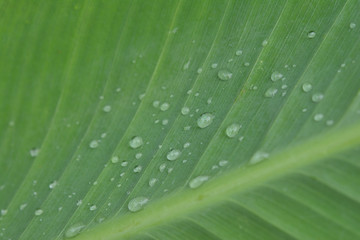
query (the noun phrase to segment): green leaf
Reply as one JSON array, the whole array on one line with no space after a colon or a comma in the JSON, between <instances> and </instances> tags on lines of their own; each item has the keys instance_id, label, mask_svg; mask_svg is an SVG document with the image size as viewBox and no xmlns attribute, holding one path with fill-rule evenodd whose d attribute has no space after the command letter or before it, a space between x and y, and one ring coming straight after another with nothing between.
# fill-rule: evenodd
<instances>
[{"instance_id":1,"label":"green leaf","mask_svg":"<svg viewBox=\"0 0 360 240\"><path fill-rule=\"evenodd\" d=\"M40 1L30 0L4 1L0 2L0 62L0 239L119 239L360 239L360 233L360 83L360 13L360 2L356 0L338 1L294 1L290 0L254 1L181 0L133 1Z\"/></svg>"}]
</instances>

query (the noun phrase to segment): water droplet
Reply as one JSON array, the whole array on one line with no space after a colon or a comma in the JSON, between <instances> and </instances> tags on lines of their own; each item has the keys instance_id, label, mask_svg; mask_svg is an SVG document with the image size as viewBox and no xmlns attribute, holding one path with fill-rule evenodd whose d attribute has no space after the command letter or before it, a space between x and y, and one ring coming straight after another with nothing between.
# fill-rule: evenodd
<instances>
[{"instance_id":1,"label":"water droplet","mask_svg":"<svg viewBox=\"0 0 360 240\"><path fill-rule=\"evenodd\" d=\"M235 54L238 56L242 55L243 51L241 50L237 50Z\"/></svg>"},{"instance_id":2,"label":"water droplet","mask_svg":"<svg viewBox=\"0 0 360 240\"><path fill-rule=\"evenodd\" d=\"M140 101L144 98L146 94L144 93L141 94L140 93L138 97Z\"/></svg>"},{"instance_id":3,"label":"water droplet","mask_svg":"<svg viewBox=\"0 0 360 240\"><path fill-rule=\"evenodd\" d=\"M212 102L212 98L211 97L207 99L207 104L211 104Z\"/></svg>"},{"instance_id":4,"label":"water droplet","mask_svg":"<svg viewBox=\"0 0 360 240\"><path fill-rule=\"evenodd\" d=\"M191 110L187 107L183 107L181 110L182 115L187 115L190 111Z\"/></svg>"},{"instance_id":5,"label":"water droplet","mask_svg":"<svg viewBox=\"0 0 360 240\"><path fill-rule=\"evenodd\" d=\"M314 95L313 93L312 100L313 102L317 103L321 101L324 97L325 96L321 93L315 93Z\"/></svg>"},{"instance_id":6,"label":"water droplet","mask_svg":"<svg viewBox=\"0 0 360 240\"><path fill-rule=\"evenodd\" d=\"M144 205L146 205L148 203L149 199L145 197L140 196L142 197L137 197L131 200L130 201L128 204L128 209L132 212L137 212L141 210L142 208L143 210Z\"/></svg>"},{"instance_id":7,"label":"water droplet","mask_svg":"<svg viewBox=\"0 0 360 240\"><path fill-rule=\"evenodd\" d=\"M100 135L102 136L100 137L104 139L107 135L107 133L103 133Z\"/></svg>"},{"instance_id":8,"label":"water droplet","mask_svg":"<svg viewBox=\"0 0 360 240\"><path fill-rule=\"evenodd\" d=\"M140 159L141 158L143 154L141 153L136 153L135 157L136 159Z\"/></svg>"},{"instance_id":9,"label":"water droplet","mask_svg":"<svg viewBox=\"0 0 360 240\"><path fill-rule=\"evenodd\" d=\"M188 69L190 64L190 60L189 60L184 64L183 69L183 70L187 70Z\"/></svg>"},{"instance_id":10,"label":"water droplet","mask_svg":"<svg viewBox=\"0 0 360 240\"><path fill-rule=\"evenodd\" d=\"M213 69L217 68L218 64L217 63L213 63L211 66L212 70Z\"/></svg>"},{"instance_id":11,"label":"water droplet","mask_svg":"<svg viewBox=\"0 0 360 240\"><path fill-rule=\"evenodd\" d=\"M226 81L232 78L232 74L229 70L223 69L224 70L220 70L218 73L218 76L220 80L225 81Z\"/></svg>"},{"instance_id":12,"label":"water droplet","mask_svg":"<svg viewBox=\"0 0 360 240\"><path fill-rule=\"evenodd\" d=\"M163 119L162 122L163 127L164 126L168 124L169 120L167 119Z\"/></svg>"},{"instance_id":13,"label":"water droplet","mask_svg":"<svg viewBox=\"0 0 360 240\"><path fill-rule=\"evenodd\" d=\"M278 91L278 89L273 87L269 87L271 88L267 89L264 95L265 97L270 98L274 97Z\"/></svg>"},{"instance_id":14,"label":"water droplet","mask_svg":"<svg viewBox=\"0 0 360 240\"><path fill-rule=\"evenodd\" d=\"M311 39L315 37L316 33L314 31L310 31L310 33L309 31L307 35L309 39Z\"/></svg>"},{"instance_id":15,"label":"water droplet","mask_svg":"<svg viewBox=\"0 0 360 240\"><path fill-rule=\"evenodd\" d=\"M198 74L202 73L203 69L201 68L200 67L197 71Z\"/></svg>"},{"instance_id":16,"label":"water droplet","mask_svg":"<svg viewBox=\"0 0 360 240\"><path fill-rule=\"evenodd\" d=\"M66 230L64 235L66 239L67 238L72 238L78 235L85 227L86 226L80 223L76 223L78 224L75 224L71 226Z\"/></svg>"},{"instance_id":17,"label":"water droplet","mask_svg":"<svg viewBox=\"0 0 360 240\"><path fill-rule=\"evenodd\" d=\"M169 109L170 105L169 103L165 102L160 105L160 110L163 111L167 111Z\"/></svg>"},{"instance_id":18,"label":"water droplet","mask_svg":"<svg viewBox=\"0 0 360 240\"><path fill-rule=\"evenodd\" d=\"M317 121L321 121L324 117L324 115L320 113L314 115L314 120Z\"/></svg>"},{"instance_id":19,"label":"water droplet","mask_svg":"<svg viewBox=\"0 0 360 240\"><path fill-rule=\"evenodd\" d=\"M30 155L31 157L35 157L38 156L38 155L40 151L40 149L36 148L34 148L30 150Z\"/></svg>"},{"instance_id":20,"label":"water droplet","mask_svg":"<svg viewBox=\"0 0 360 240\"><path fill-rule=\"evenodd\" d=\"M269 153L260 151L259 151L255 153L252 157L249 162L249 164L255 164L260 162L268 158L269 157Z\"/></svg>"},{"instance_id":21,"label":"water droplet","mask_svg":"<svg viewBox=\"0 0 360 240\"><path fill-rule=\"evenodd\" d=\"M152 177L149 181L149 186L152 187L155 185L158 180L159 179L153 178Z\"/></svg>"},{"instance_id":22,"label":"water droplet","mask_svg":"<svg viewBox=\"0 0 360 240\"><path fill-rule=\"evenodd\" d=\"M8 211L7 209L1 209L0 213L2 217L3 216L6 215Z\"/></svg>"},{"instance_id":23,"label":"water droplet","mask_svg":"<svg viewBox=\"0 0 360 240\"><path fill-rule=\"evenodd\" d=\"M95 205L91 205L93 206L90 206L89 210L92 211L96 210L97 208L97 206Z\"/></svg>"},{"instance_id":24,"label":"water droplet","mask_svg":"<svg viewBox=\"0 0 360 240\"><path fill-rule=\"evenodd\" d=\"M129 142L129 146L134 149L141 147L143 145L143 141L142 137L138 136L136 136L132 138Z\"/></svg>"},{"instance_id":25,"label":"water droplet","mask_svg":"<svg viewBox=\"0 0 360 240\"><path fill-rule=\"evenodd\" d=\"M326 123L327 126L332 126L334 124L334 120L327 120Z\"/></svg>"},{"instance_id":26,"label":"water droplet","mask_svg":"<svg viewBox=\"0 0 360 240\"><path fill-rule=\"evenodd\" d=\"M306 82L306 84L305 82L302 86L302 88L304 92L308 92L312 90L312 84Z\"/></svg>"},{"instance_id":27,"label":"water droplet","mask_svg":"<svg viewBox=\"0 0 360 240\"><path fill-rule=\"evenodd\" d=\"M181 151L177 149L174 149L170 151L167 153L167 158L169 161L173 161L177 159L181 154Z\"/></svg>"},{"instance_id":28,"label":"water droplet","mask_svg":"<svg viewBox=\"0 0 360 240\"><path fill-rule=\"evenodd\" d=\"M191 145L190 142L186 142L183 146L183 148L187 148Z\"/></svg>"},{"instance_id":29,"label":"water droplet","mask_svg":"<svg viewBox=\"0 0 360 240\"><path fill-rule=\"evenodd\" d=\"M200 176L193 178L189 183L189 187L193 189L200 187L204 182L208 181L209 177L210 176Z\"/></svg>"},{"instance_id":30,"label":"water droplet","mask_svg":"<svg viewBox=\"0 0 360 240\"><path fill-rule=\"evenodd\" d=\"M250 66L250 63L249 62L245 62L244 65L246 67Z\"/></svg>"},{"instance_id":31,"label":"water droplet","mask_svg":"<svg viewBox=\"0 0 360 240\"><path fill-rule=\"evenodd\" d=\"M118 156L114 156L111 158L111 162L114 163L114 164L119 162L119 157Z\"/></svg>"},{"instance_id":32,"label":"water droplet","mask_svg":"<svg viewBox=\"0 0 360 240\"><path fill-rule=\"evenodd\" d=\"M265 47L268 43L267 39L266 41L265 39L262 43L262 46Z\"/></svg>"},{"instance_id":33,"label":"water droplet","mask_svg":"<svg viewBox=\"0 0 360 240\"><path fill-rule=\"evenodd\" d=\"M156 100L154 101L153 101L152 105L154 106L152 107L158 108L160 105L160 101Z\"/></svg>"},{"instance_id":34,"label":"water droplet","mask_svg":"<svg viewBox=\"0 0 360 240\"><path fill-rule=\"evenodd\" d=\"M228 161L226 160L222 160L218 162L220 163L218 164L221 168L222 167L228 164Z\"/></svg>"},{"instance_id":35,"label":"water droplet","mask_svg":"<svg viewBox=\"0 0 360 240\"><path fill-rule=\"evenodd\" d=\"M191 126L185 126L184 129L186 131L190 130L191 128Z\"/></svg>"},{"instance_id":36,"label":"water droplet","mask_svg":"<svg viewBox=\"0 0 360 240\"><path fill-rule=\"evenodd\" d=\"M98 147L99 146L99 142L96 140L92 140L89 145L90 148L94 149Z\"/></svg>"},{"instance_id":37,"label":"water droplet","mask_svg":"<svg viewBox=\"0 0 360 240\"><path fill-rule=\"evenodd\" d=\"M53 181L53 182L49 184L49 189L54 189L57 185L57 181Z\"/></svg>"},{"instance_id":38,"label":"water droplet","mask_svg":"<svg viewBox=\"0 0 360 240\"><path fill-rule=\"evenodd\" d=\"M353 23L350 23L349 27L351 28L349 29L354 29L356 26L356 24L352 22Z\"/></svg>"},{"instance_id":39,"label":"water droplet","mask_svg":"<svg viewBox=\"0 0 360 240\"><path fill-rule=\"evenodd\" d=\"M136 166L135 166L133 170L133 172L138 173L142 171L142 166L140 165Z\"/></svg>"},{"instance_id":40,"label":"water droplet","mask_svg":"<svg viewBox=\"0 0 360 240\"><path fill-rule=\"evenodd\" d=\"M162 172L165 170L166 166L166 164L164 163L159 166L159 171Z\"/></svg>"},{"instance_id":41,"label":"water droplet","mask_svg":"<svg viewBox=\"0 0 360 240\"><path fill-rule=\"evenodd\" d=\"M238 133L241 127L241 125L234 123L232 124L227 127L225 132L228 137L231 138L235 137Z\"/></svg>"},{"instance_id":42,"label":"water droplet","mask_svg":"<svg viewBox=\"0 0 360 240\"><path fill-rule=\"evenodd\" d=\"M279 72L275 71L274 71L271 76L271 80L274 82L280 80L282 77L283 79L283 74Z\"/></svg>"},{"instance_id":43,"label":"water droplet","mask_svg":"<svg viewBox=\"0 0 360 240\"><path fill-rule=\"evenodd\" d=\"M199 128L205 128L207 127L212 123L215 116L213 114L209 113L203 113L197 120L197 124Z\"/></svg>"},{"instance_id":44,"label":"water droplet","mask_svg":"<svg viewBox=\"0 0 360 240\"><path fill-rule=\"evenodd\" d=\"M122 167L126 167L128 164L128 162L127 161L123 161L121 164Z\"/></svg>"},{"instance_id":45,"label":"water droplet","mask_svg":"<svg viewBox=\"0 0 360 240\"><path fill-rule=\"evenodd\" d=\"M116 91L116 92L120 92L121 90L121 88L117 88Z\"/></svg>"},{"instance_id":46,"label":"water droplet","mask_svg":"<svg viewBox=\"0 0 360 240\"><path fill-rule=\"evenodd\" d=\"M34 216L39 216L43 214L43 210L41 209L37 209L38 210L35 210L34 214L36 215Z\"/></svg>"},{"instance_id":47,"label":"water droplet","mask_svg":"<svg viewBox=\"0 0 360 240\"><path fill-rule=\"evenodd\" d=\"M27 203L23 203L25 204L21 204L19 208L20 210L21 211L27 207Z\"/></svg>"},{"instance_id":48,"label":"water droplet","mask_svg":"<svg viewBox=\"0 0 360 240\"><path fill-rule=\"evenodd\" d=\"M103 107L103 111L107 113L111 111L111 106L109 105L107 105Z\"/></svg>"}]
</instances>

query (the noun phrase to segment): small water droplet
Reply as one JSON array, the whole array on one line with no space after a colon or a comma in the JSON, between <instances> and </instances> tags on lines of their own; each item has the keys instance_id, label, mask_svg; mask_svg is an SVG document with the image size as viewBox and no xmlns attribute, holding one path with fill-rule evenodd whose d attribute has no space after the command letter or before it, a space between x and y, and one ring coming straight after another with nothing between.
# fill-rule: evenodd
<instances>
[{"instance_id":1,"label":"small water droplet","mask_svg":"<svg viewBox=\"0 0 360 240\"><path fill-rule=\"evenodd\" d=\"M259 151L255 153L252 157L249 162L249 164L255 164L260 162L268 158L269 157L269 153L260 151Z\"/></svg>"},{"instance_id":2,"label":"small water droplet","mask_svg":"<svg viewBox=\"0 0 360 240\"><path fill-rule=\"evenodd\" d=\"M111 162L114 163L114 164L119 162L119 157L118 156L114 156L111 158Z\"/></svg>"},{"instance_id":3,"label":"small water droplet","mask_svg":"<svg viewBox=\"0 0 360 240\"><path fill-rule=\"evenodd\" d=\"M38 210L35 210L34 214L36 215L34 216L39 216L43 214L43 210L41 209L37 209Z\"/></svg>"},{"instance_id":4,"label":"small water droplet","mask_svg":"<svg viewBox=\"0 0 360 240\"><path fill-rule=\"evenodd\" d=\"M76 223L78 224L75 224L71 226L66 230L64 235L66 239L67 238L72 238L78 235L85 227L86 226L80 223Z\"/></svg>"},{"instance_id":5,"label":"small water droplet","mask_svg":"<svg viewBox=\"0 0 360 240\"><path fill-rule=\"evenodd\" d=\"M142 208L143 210L144 205L146 205L148 203L149 199L145 197L141 196L142 197L137 197L131 200L130 201L128 204L128 209L132 212L137 212L141 210Z\"/></svg>"},{"instance_id":6,"label":"small water droplet","mask_svg":"<svg viewBox=\"0 0 360 240\"><path fill-rule=\"evenodd\" d=\"M49 184L49 189L54 189L57 185L57 181L53 181L53 182Z\"/></svg>"},{"instance_id":7,"label":"small water droplet","mask_svg":"<svg viewBox=\"0 0 360 240\"><path fill-rule=\"evenodd\" d=\"M212 98L211 97L207 99L207 104L211 104L212 102Z\"/></svg>"},{"instance_id":8,"label":"small water droplet","mask_svg":"<svg viewBox=\"0 0 360 240\"><path fill-rule=\"evenodd\" d=\"M166 166L166 164L164 163L159 166L159 171L162 172L165 170Z\"/></svg>"},{"instance_id":9,"label":"small water droplet","mask_svg":"<svg viewBox=\"0 0 360 240\"><path fill-rule=\"evenodd\" d=\"M217 63L213 63L211 66L212 70L213 69L217 68L218 64Z\"/></svg>"},{"instance_id":10,"label":"small water droplet","mask_svg":"<svg viewBox=\"0 0 360 240\"><path fill-rule=\"evenodd\" d=\"M237 50L235 54L238 56L242 55L243 51L241 50Z\"/></svg>"},{"instance_id":11,"label":"small water droplet","mask_svg":"<svg viewBox=\"0 0 360 240\"><path fill-rule=\"evenodd\" d=\"M95 205L91 205L93 206L90 206L89 210L92 211L96 210L97 208L97 206Z\"/></svg>"},{"instance_id":12,"label":"small water droplet","mask_svg":"<svg viewBox=\"0 0 360 240\"><path fill-rule=\"evenodd\" d=\"M316 93L312 95L312 101L316 103L320 102L322 99L323 101L324 95L321 93Z\"/></svg>"},{"instance_id":13,"label":"small water droplet","mask_svg":"<svg viewBox=\"0 0 360 240\"><path fill-rule=\"evenodd\" d=\"M191 110L187 107L183 107L181 110L182 115L187 115L190 111Z\"/></svg>"},{"instance_id":14,"label":"small water droplet","mask_svg":"<svg viewBox=\"0 0 360 240\"><path fill-rule=\"evenodd\" d=\"M123 161L121 164L122 167L126 167L128 164L128 162L127 161Z\"/></svg>"},{"instance_id":15,"label":"small water droplet","mask_svg":"<svg viewBox=\"0 0 360 240\"><path fill-rule=\"evenodd\" d=\"M170 108L170 104L166 102L162 103L160 106L160 110L162 111L166 111Z\"/></svg>"},{"instance_id":16,"label":"small water droplet","mask_svg":"<svg viewBox=\"0 0 360 240\"><path fill-rule=\"evenodd\" d=\"M228 137L231 138L235 137L238 133L241 127L241 125L234 123L232 124L227 127L225 132Z\"/></svg>"},{"instance_id":17,"label":"small water droplet","mask_svg":"<svg viewBox=\"0 0 360 240\"><path fill-rule=\"evenodd\" d=\"M334 124L334 120L327 120L326 123L327 126L332 126Z\"/></svg>"},{"instance_id":18,"label":"small water droplet","mask_svg":"<svg viewBox=\"0 0 360 240\"><path fill-rule=\"evenodd\" d=\"M149 186L152 187L155 185L158 180L157 178L151 178L149 181Z\"/></svg>"},{"instance_id":19,"label":"small water droplet","mask_svg":"<svg viewBox=\"0 0 360 240\"><path fill-rule=\"evenodd\" d=\"M163 127L164 126L168 124L169 120L167 119L163 119L162 122Z\"/></svg>"},{"instance_id":20,"label":"small water droplet","mask_svg":"<svg viewBox=\"0 0 360 240\"><path fill-rule=\"evenodd\" d=\"M187 70L188 69L190 64L190 60L189 60L184 64L183 69L183 70Z\"/></svg>"},{"instance_id":21,"label":"small water droplet","mask_svg":"<svg viewBox=\"0 0 360 240\"><path fill-rule=\"evenodd\" d=\"M177 149L174 149L170 151L166 154L168 155L166 156L169 161L173 161L177 159L181 154L181 151Z\"/></svg>"},{"instance_id":22,"label":"small water droplet","mask_svg":"<svg viewBox=\"0 0 360 240\"><path fill-rule=\"evenodd\" d=\"M183 146L183 148L187 148L191 145L190 142L186 142Z\"/></svg>"},{"instance_id":23,"label":"small water droplet","mask_svg":"<svg viewBox=\"0 0 360 240\"><path fill-rule=\"evenodd\" d=\"M193 189L200 187L204 182L208 181L209 177L210 176L200 176L193 178L189 183L189 187Z\"/></svg>"},{"instance_id":24,"label":"small water droplet","mask_svg":"<svg viewBox=\"0 0 360 240\"><path fill-rule=\"evenodd\" d=\"M141 147L143 145L143 141L142 137L138 136L136 136L132 138L129 142L129 146L134 149Z\"/></svg>"},{"instance_id":25,"label":"small water droplet","mask_svg":"<svg viewBox=\"0 0 360 240\"><path fill-rule=\"evenodd\" d=\"M267 39L266 41L265 39L262 43L262 46L265 47L268 43Z\"/></svg>"},{"instance_id":26,"label":"small water droplet","mask_svg":"<svg viewBox=\"0 0 360 240\"><path fill-rule=\"evenodd\" d=\"M352 22L353 23L350 23L349 27L351 28L349 29L354 29L356 26L356 24Z\"/></svg>"},{"instance_id":27,"label":"small water droplet","mask_svg":"<svg viewBox=\"0 0 360 240\"><path fill-rule=\"evenodd\" d=\"M310 33L309 31L307 35L309 39L311 39L315 37L316 35L317 34L313 31L310 31Z\"/></svg>"},{"instance_id":28,"label":"small water droplet","mask_svg":"<svg viewBox=\"0 0 360 240\"><path fill-rule=\"evenodd\" d=\"M283 78L283 74L279 72L275 71L274 71L271 76L271 80L274 82L279 80Z\"/></svg>"},{"instance_id":29,"label":"small water droplet","mask_svg":"<svg viewBox=\"0 0 360 240\"><path fill-rule=\"evenodd\" d=\"M21 204L19 208L20 210L21 211L27 207L27 203L23 203L25 204Z\"/></svg>"},{"instance_id":30,"label":"small water droplet","mask_svg":"<svg viewBox=\"0 0 360 240\"><path fill-rule=\"evenodd\" d=\"M197 69L197 73L199 74L202 73L203 69L202 68L198 68L200 69Z\"/></svg>"},{"instance_id":31,"label":"small water droplet","mask_svg":"<svg viewBox=\"0 0 360 240\"><path fill-rule=\"evenodd\" d=\"M220 80L225 81L226 81L232 78L232 74L229 70L223 69L224 70L220 70L218 73L218 76Z\"/></svg>"},{"instance_id":32,"label":"small water droplet","mask_svg":"<svg viewBox=\"0 0 360 240\"><path fill-rule=\"evenodd\" d=\"M226 160L222 160L218 162L220 163L218 164L221 168L222 167L228 164L228 161Z\"/></svg>"},{"instance_id":33,"label":"small water droplet","mask_svg":"<svg viewBox=\"0 0 360 240\"><path fill-rule=\"evenodd\" d=\"M109 105L107 105L103 107L103 111L107 113L111 111L111 106Z\"/></svg>"},{"instance_id":34,"label":"small water droplet","mask_svg":"<svg viewBox=\"0 0 360 240\"><path fill-rule=\"evenodd\" d=\"M31 157L35 157L38 156L38 155L40 151L40 149L38 148L34 148L30 150L30 155Z\"/></svg>"},{"instance_id":35,"label":"small water droplet","mask_svg":"<svg viewBox=\"0 0 360 240\"><path fill-rule=\"evenodd\" d=\"M140 159L141 158L143 154L141 153L136 153L135 157L136 159Z\"/></svg>"},{"instance_id":36,"label":"small water droplet","mask_svg":"<svg viewBox=\"0 0 360 240\"><path fill-rule=\"evenodd\" d=\"M197 124L199 128L205 128L207 127L212 123L215 116L213 114L209 113L203 113L197 120Z\"/></svg>"},{"instance_id":37,"label":"small water droplet","mask_svg":"<svg viewBox=\"0 0 360 240\"><path fill-rule=\"evenodd\" d=\"M3 216L6 215L8 211L7 209L1 209L0 213L2 217Z\"/></svg>"},{"instance_id":38,"label":"small water droplet","mask_svg":"<svg viewBox=\"0 0 360 240\"><path fill-rule=\"evenodd\" d=\"M141 94L140 93L138 97L140 101L144 98L146 94L144 93Z\"/></svg>"},{"instance_id":39,"label":"small water droplet","mask_svg":"<svg viewBox=\"0 0 360 240\"><path fill-rule=\"evenodd\" d=\"M269 87L271 88L267 89L264 95L265 97L270 98L274 97L277 93L278 91L278 89L273 87Z\"/></svg>"},{"instance_id":40,"label":"small water droplet","mask_svg":"<svg viewBox=\"0 0 360 240\"><path fill-rule=\"evenodd\" d=\"M246 67L250 66L250 63L249 62L245 62L244 65Z\"/></svg>"},{"instance_id":41,"label":"small water droplet","mask_svg":"<svg viewBox=\"0 0 360 240\"><path fill-rule=\"evenodd\" d=\"M160 105L160 101L156 100L154 101L153 101L152 105L154 106L152 107L158 108Z\"/></svg>"},{"instance_id":42,"label":"small water droplet","mask_svg":"<svg viewBox=\"0 0 360 240\"><path fill-rule=\"evenodd\" d=\"M321 121L324 117L324 115L320 113L314 115L314 120L318 122L319 121Z\"/></svg>"},{"instance_id":43,"label":"small water droplet","mask_svg":"<svg viewBox=\"0 0 360 240\"><path fill-rule=\"evenodd\" d=\"M90 148L94 149L98 147L99 146L99 142L96 140L92 140L89 145Z\"/></svg>"},{"instance_id":44,"label":"small water droplet","mask_svg":"<svg viewBox=\"0 0 360 240\"><path fill-rule=\"evenodd\" d=\"M305 92L310 92L312 89L312 84L307 82L302 85L302 90Z\"/></svg>"},{"instance_id":45,"label":"small water droplet","mask_svg":"<svg viewBox=\"0 0 360 240\"><path fill-rule=\"evenodd\" d=\"M136 166L135 166L133 170L133 172L138 173L142 171L142 166L140 165Z\"/></svg>"}]
</instances>

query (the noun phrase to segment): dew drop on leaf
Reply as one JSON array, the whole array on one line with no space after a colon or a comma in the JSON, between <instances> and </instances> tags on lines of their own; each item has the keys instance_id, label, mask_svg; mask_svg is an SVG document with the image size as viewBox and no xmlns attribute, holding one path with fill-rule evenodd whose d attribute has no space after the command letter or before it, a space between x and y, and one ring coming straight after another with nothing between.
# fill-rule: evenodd
<instances>
[{"instance_id":1,"label":"dew drop on leaf","mask_svg":"<svg viewBox=\"0 0 360 240\"><path fill-rule=\"evenodd\" d=\"M204 113L198 118L197 123L198 127L201 128L205 128L207 127L212 123L215 116L213 114L209 113Z\"/></svg>"},{"instance_id":2,"label":"dew drop on leaf","mask_svg":"<svg viewBox=\"0 0 360 240\"><path fill-rule=\"evenodd\" d=\"M213 69L217 68L218 64L217 63L213 63L211 66L212 70Z\"/></svg>"},{"instance_id":3,"label":"dew drop on leaf","mask_svg":"<svg viewBox=\"0 0 360 240\"><path fill-rule=\"evenodd\" d=\"M316 103L320 102L324 97L325 96L321 93L316 93L312 95L312 101Z\"/></svg>"},{"instance_id":4,"label":"dew drop on leaf","mask_svg":"<svg viewBox=\"0 0 360 240\"><path fill-rule=\"evenodd\" d=\"M228 164L228 161L226 160L220 160L218 165L221 167L222 167Z\"/></svg>"},{"instance_id":5,"label":"dew drop on leaf","mask_svg":"<svg viewBox=\"0 0 360 240\"><path fill-rule=\"evenodd\" d=\"M204 182L208 181L209 177L210 176L200 176L193 178L189 183L189 187L193 189L200 187Z\"/></svg>"},{"instance_id":6,"label":"dew drop on leaf","mask_svg":"<svg viewBox=\"0 0 360 240\"><path fill-rule=\"evenodd\" d=\"M267 89L264 95L265 97L270 98L274 97L277 93L278 91L278 89L273 87L269 87L271 88Z\"/></svg>"},{"instance_id":7,"label":"dew drop on leaf","mask_svg":"<svg viewBox=\"0 0 360 240\"><path fill-rule=\"evenodd\" d=\"M187 115L190 111L191 110L187 107L183 107L181 110L182 115Z\"/></svg>"},{"instance_id":8,"label":"dew drop on leaf","mask_svg":"<svg viewBox=\"0 0 360 240\"><path fill-rule=\"evenodd\" d=\"M260 162L268 158L269 157L269 153L260 151L259 151L255 153L252 157L249 162L249 164L255 164Z\"/></svg>"},{"instance_id":9,"label":"dew drop on leaf","mask_svg":"<svg viewBox=\"0 0 360 240\"><path fill-rule=\"evenodd\" d=\"M119 162L119 157L118 156L114 156L111 158L111 162L115 164L115 163Z\"/></svg>"},{"instance_id":10,"label":"dew drop on leaf","mask_svg":"<svg viewBox=\"0 0 360 240\"><path fill-rule=\"evenodd\" d=\"M138 173L142 171L142 166L140 165L136 166L135 166L133 170L134 173Z\"/></svg>"},{"instance_id":11,"label":"dew drop on leaf","mask_svg":"<svg viewBox=\"0 0 360 240\"><path fill-rule=\"evenodd\" d=\"M232 124L227 127L225 132L228 137L231 138L235 137L238 133L241 127L241 125L234 123Z\"/></svg>"},{"instance_id":12,"label":"dew drop on leaf","mask_svg":"<svg viewBox=\"0 0 360 240\"><path fill-rule=\"evenodd\" d=\"M129 146L134 149L141 147L143 145L143 141L142 137L138 136L136 136L132 138L129 142Z\"/></svg>"},{"instance_id":13,"label":"dew drop on leaf","mask_svg":"<svg viewBox=\"0 0 360 240\"><path fill-rule=\"evenodd\" d=\"M158 180L157 178L151 178L149 181L149 186L152 187L155 185Z\"/></svg>"},{"instance_id":14,"label":"dew drop on leaf","mask_svg":"<svg viewBox=\"0 0 360 240\"><path fill-rule=\"evenodd\" d=\"M321 121L324 117L324 115L320 113L314 115L314 120L318 122L319 121Z\"/></svg>"},{"instance_id":15,"label":"dew drop on leaf","mask_svg":"<svg viewBox=\"0 0 360 240\"><path fill-rule=\"evenodd\" d=\"M166 154L168 155L166 156L169 161L173 161L177 159L181 154L181 151L177 149L174 149L170 151Z\"/></svg>"},{"instance_id":16,"label":"dew drop on leaf","mask_svg":"<svg viewBox=\"0 0 360 240\"><path fill-rule=\"evenodd\" d=\"M38 156L38 155L40 151L40 149L38 148L34 148L30 150L30 155L31 157L35 157Z\"/></svg>"},{"instance_id":17,"label":"dew drop on leaf","mask_svg":"<svg viewBox=\"0 0 360 240\"><path fill-rule=\"evenodd\" d=\"M53 182L49 184L49 189L54 189L56 187L57 183L57 181L53 181Z\"/></svg>"},{"instance_id":18,"label":"dew drop on leaf","mask_svg":"<svg viewBox=\"0 0 360 240\"><path fill-rule=\"evenodd\" d=\"M158 108L160 105L160 101L156 100L154 101L153 101L152 105L154 106L152 107Z\"/></svg>"},{"instance_id":19,"label":"dew drop on leaf","mask_svg":"<svg viewBox=\"0 0 360 240\"><path fill-rule=\"evenodd\" d=\"M35 210L34 214L36 215L34 216L39 216L43 214L43 210L41 209L37 209L38 210Z\"/></svg>"},{"instance_id":20,"label":"dew drop on leaf","mask_svg":"<svg viewBox=\"0 0 360 240\"><path fill-rule=\"evenodd\" d=\"M187 148L191 145L190 142L186 142L183 146L183 148Z\"/></svg>"},{"instance_id":21,"label":"dew drop on leaf","mask_svg":"<svg viewBox=\"0 0 360 240\"><path fill-rule=\"evenodd\" d=\"M306 82L306 84L305 82L302 86L302 90L305 92L310 92L312 89L312 84Z\"/></svg>"},{"instance_id":22,"label":"dew drop on leaf","mask_svg":"<svg viewBox=\"0 0 360 240\"><path fill-rule=\"evenodd\" d=\"M282 77L283 79L283 74L279 72L275 71L274 71L271 76L271 80L274 82L280 80Z\"/></svg>"},{"instance_id":23,"label":"dew drop on leaf","mask_svg":"<svg viewBox=\"0 0 360 240\"><path fill-rule=\"evenodd\" d=\"M220 80L225 81L226 81L232 78L232 72L228 71L230 70L222 69L224 70L220 70L218 73L218 76Z\"/></svg>"},{"instance_id":24,"label":"dew drop on leaf","mask_svg":"<svg viewBox=\"0 0 360 240\"><path fill-rule=\"evenodd\" d=\"M160 110L162 111L166 111L170 108L170 104L166 102L162 103L160 106Z\"/></svg>"},{"instance_id":25,"label":"dew drop on leaf","mask_svg":"<svg viewBox=\"0 0 360 240\"><path fill-rule=\"evenodd\" d=\"M99 145L98 141L96 140L92 140L89 145L90 148L94 149L98 147Z\"/></svg>"},{"instance_id":26,"label":"dew drop on leaf","mask_svg":"<svg viewBox=\"0 0 360 240\"><path fill-rule=\"evenodd\" d=\"M316 34L314 31L310 31L310 33L309 31L307 35L309 39L311 39L315 38Z\"/></svg>"},{"instance_id":27,"label":"dew drop on leaf","mask_svg":"<svg viewBox=\"0 0 360 240\"><path fill-rule=\"evenodd\" d=\"M71 226L66 230L64 235L66 239L67 238L72 238L78 235L85 227L86 226L80 223L76 223L78 224L75 224Z\"/></svg>"},{"instance_id":28,"label":"dew drop on leaf","mask_svg":"<svg viewBox=\"0 0 360 240\"><path fill-rule=\"evenodd\" d=\"M93 206L90 206L89 210L91 211L95 211L97 208L97 206L95 205L91 205Z\"/></svg>"},{"instance_id":29,"label":"dew drop on leaf","mask_svg":"<svg viewBox=\"0 0 360 240\"><path fill-rule=\"evenodd\" d=\"M149 199L145 197L141 196L142 197L137 197L131 200L130 201L128 204L128 209L132 212L137 212L141 210L142 208L143 210L144 205L148 203Z\"/></svg>"},{"instance_id":30,"label":"dew drop on leaf","mask_svg":"<svg viewBox=\"0 0 360 240\"><path fill-rule=\"evenodd\" d=\"M353 23L350 23L349 27L351 28L349 29L354 29L356 26L356 24L352 22Z\"/></svg>"},{"instance_id":31,"label":"dew drop on leaf","mask_svg":"<svg viewBox=\"0 0 360 240\"><path fill-rule=\"evenodd\" d=\"M109 105L107 105L103 107L103 111L107 113L111 111L111 106Z\"/></svg>"}]
</instances>

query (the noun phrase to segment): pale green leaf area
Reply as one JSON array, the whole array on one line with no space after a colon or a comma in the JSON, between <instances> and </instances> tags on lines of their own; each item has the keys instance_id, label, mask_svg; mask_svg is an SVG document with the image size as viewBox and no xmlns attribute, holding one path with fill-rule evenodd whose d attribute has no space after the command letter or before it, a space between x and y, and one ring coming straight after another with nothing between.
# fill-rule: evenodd
<instances>
[{"instance_id":1,"label":"pale green leaf area","mask_svg":"<svg viewBox=\"0 0 360 240\"><path fill-rule=\"evenodd\" d=\"M357 240L360 236L360 0L266 0L58 0L0 0L0 240L57 240L70 238L78 240L134 239L139 240L272 239Z\"/></svg>"}]
</instances>

